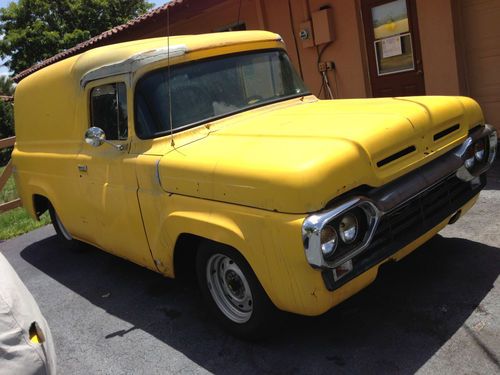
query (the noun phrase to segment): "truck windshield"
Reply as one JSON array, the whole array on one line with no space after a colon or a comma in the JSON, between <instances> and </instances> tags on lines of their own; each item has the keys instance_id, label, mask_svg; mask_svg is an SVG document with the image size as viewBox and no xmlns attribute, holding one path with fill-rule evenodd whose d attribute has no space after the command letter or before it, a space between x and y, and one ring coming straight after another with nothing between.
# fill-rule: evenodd
<instances>
[{"instance_id":1,"label":"truck windshield","mask_svg":"<svg viewBox=\"0 0 500 375\"><path fill-rule=\"evenodd\" d=\"M293 68L287 54L281 50L267 50L235 55L223 56L170 67L170 83L172 110L172 129L178 130L254 107L309 94L308 90ZM146 75L139 80L135 92L135 125L137 135L144 140L167 134L170 130L170 122L168 89L169 81L167 68L162 68Z\"/></svg>"}]
</instances>

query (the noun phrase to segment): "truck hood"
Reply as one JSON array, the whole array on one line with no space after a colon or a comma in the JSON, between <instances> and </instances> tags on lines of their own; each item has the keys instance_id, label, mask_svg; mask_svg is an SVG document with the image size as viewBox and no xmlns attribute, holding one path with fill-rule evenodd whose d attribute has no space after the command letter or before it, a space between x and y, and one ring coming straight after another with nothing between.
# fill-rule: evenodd
<instances>
[{"instance_id":1,"label":"truck hood","mask_svg":"<svg viewBox=\"0 0 500 375\"><path fill-rule=\"evenodd\" d=\"M232 116L211 125L207 136L174 149L163 156L158 165L160 180L163 189L168 192L287 213L307 213L320 210L335 197L361 185L376 187L383 185L439 156L461 143L467 135L470 128L483 122L481 110L473 99L458 97L417 97L343 100L329 101L309 97L266 106Z\"/></svg>"}]
</instances>

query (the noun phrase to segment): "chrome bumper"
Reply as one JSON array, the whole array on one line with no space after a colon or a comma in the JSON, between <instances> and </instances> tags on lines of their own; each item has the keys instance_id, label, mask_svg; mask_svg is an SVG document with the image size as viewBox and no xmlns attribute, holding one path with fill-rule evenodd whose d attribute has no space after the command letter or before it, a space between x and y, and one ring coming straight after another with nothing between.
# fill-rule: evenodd
<instances>
[{"instance_id":1,"label":"chrome bumper","mask_svg":"<svg viewBox=\"0 0 500 375\"><path fill-rule=\"evenodd\" d=\"M461 181L470 182L471 186L477 186L481 183L479 177L490 168L496 156L497 140L497 133L491 125L485 125L472 130L465 142L460 146L420 168L388 184L373 190L365 196L356 196L338 204L336 207L310 215L304 221L302 228L303 241L307 260L312 267L324 269L334 269L364 252L371 244L381 219L387 214L419 195L424 193L445 179L454 175ZM356 207L362 209L367 217L368 227L361 242L357 246L341 256L332 260L326 260L321 251L321 232L324 226ZM480 139L487 141L486 147L488 151L487 158L482 164L478 164L471 168L466 168L466 160L471 156L471 147Z\"/></svg>"}]
</instances>

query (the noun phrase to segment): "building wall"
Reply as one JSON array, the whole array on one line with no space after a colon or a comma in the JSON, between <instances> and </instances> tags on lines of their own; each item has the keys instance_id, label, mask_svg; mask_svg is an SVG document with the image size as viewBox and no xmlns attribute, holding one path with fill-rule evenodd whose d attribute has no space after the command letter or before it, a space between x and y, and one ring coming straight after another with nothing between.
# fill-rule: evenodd
<instances>
[{"instance_id":1,"label":"building wall","mask_svg":"<svg viewBox=\"0 0 500 375\"><path fill-rule=\"evenodd\" d=\"M227 0L211 6L206 10L182 19L174 16L175 6L172 11L171 35L213 32L217 31L224 27L233 25L238 22L238 13L240 21L245 23L247 29L263 29L278 33L283 37L292 61L314 94L319 94L322 80L318 70L318 57L319 49L315 47L303 48L300 38L300 24L310 18L310 14L324 6L330 6L333 11L333 20L336 37L335 41L327 46L322 55L322 61L334 61L336 68L335 73L330 72L328 77L337 97L347 98L366 97L369 91L362 49L362 37L358 23L359 14L357 3L351 0L277 0L270 1L258 0L242 0L240 9L240 0ZM152 37L166 35L166 19L163 23L149 24L136 32L136 38Z\"/></svg>"},{"instance_id":2,"label":"building wall","mask_svg":"<svg viewBox=\"0 0 500 375\"><path fill-rule=\"evenodd\" d=\"M334 61L336 70L327 74L336 98L371 97L371 89L361 12L361 0L240 0L191 0L171 9L171 35L213 32L243 21L248 29L264 29L278 33L283 37L293 62L314 94L319 95L322 80L318 68L319 51L326 46L321 56L321 61ZM500 128L500 75L496 72L500 64L500 0L412 0L416 2L426 95L470 95L480 102L485 112L487 120ZM304 47L299 35L301 23L311 19L311 14L325 6L331 7L335 38L331 44L314 47ZM167 35L166 17L158 17L118 36L113 41L127 40ZM326 97L324 90L321 97Z\"/></svg>"},{"instance_id":3,"label":"building wall","mask_svg":"<svg viewBox=\"0 0 500 375\"><path fill-rule=\"evenodd\" d=\"M299 36L301 23L311 19L311 13L325 6L331 7L335 34L335 41L326 46L321 56L321 61L333 61L337 69L333 72L329 72L328 77L336 97L344 98L367 97L371 96L370 78L366 64L367 58L364 44L362 19L360 15L360 0L242 0L240 6L240 0L225 0L209 6L205 10L179 19L172 9L172 17L171 34L201 33L217 31L223 27L232 25L240 21L246 24L247 29L266 29L280 34L286 43L291 59L314 94L319 94L322 80L318 70L318 53L324 46L304 48ZM461 92L456 57L452 4L453 0L416 0L418 14L426 93L433 95L455 95ZM143 30L141 37L150 37L166 35L166 21L162 24L151 24Z\"/></svg>"},{"instance_id":4,"label":"building wall","mask_svg":"<svg viewBox=\"0 0 500 375\"><path fill-rule=\"evenodd\" d=\"M334 61L336 68L335 73L330 73L329 78L337 92L337 97L346 98L367 97L370 92L367 69L365 64L364 47L364 41L362 35L359 9L356 1L348 0L332 0L328 1L314 0L309 0L311 12L317 11L324 5L330 6L332 10L335 39L331 44L327 46L321 57L321 61ZM307 69L304 73L304 79L308 82L314 82L316 87L320 86L321 78L318 71L317 62L318 55L315 47L314 49L309 49L304 53L308 55L307 65Z\"/></svg>"},{"instance_id":5,"label":"building wall","mask_svg":"<svg viewBox=\"0 0 500 375\"><path fill-rule=\"evenodd\" d=\"M457 0L417 0L417 12L419 27L426 94L429 95L457 95L460 91L459 75L457 65L457 56L455 45L454 24L452 6L452 2Z\"/></svg>"},{"instance_id":6,"label":"building wall","mask_svg":"<svg viewBox=\"0 0 500 375\"><path fill-rule=\"evenodd\" d=\"M462 48L461 52L464 79L465 93L475 98L481 105L485 114L486 121L494 125L500 132L500 13L500 0L459 0L458 21L459 37L462 42Z\"/></svg>"}]
</instances>

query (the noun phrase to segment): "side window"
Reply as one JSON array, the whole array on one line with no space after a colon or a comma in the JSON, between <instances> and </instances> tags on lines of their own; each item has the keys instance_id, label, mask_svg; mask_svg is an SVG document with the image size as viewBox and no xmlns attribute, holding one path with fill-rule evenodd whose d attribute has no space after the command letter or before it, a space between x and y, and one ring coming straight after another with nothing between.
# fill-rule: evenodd
<instances>
[{"instance_id":1,"label":"side window","mask_svg":"<svg viewBox=\"0 0 500 375\"><path fill-rule=\"evenodd\" d=\"M106 139L111 140L126 140L128 137L128 127L127 104L126 87L124 83L114 83L96 87L91 90L90 101L91 126L95 126L103 129L106 135Z\"/></svg>"}]
</instances>

